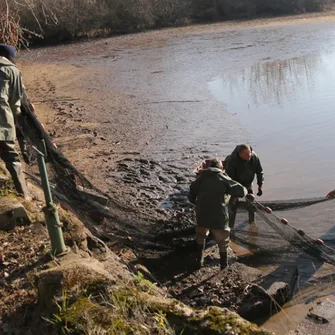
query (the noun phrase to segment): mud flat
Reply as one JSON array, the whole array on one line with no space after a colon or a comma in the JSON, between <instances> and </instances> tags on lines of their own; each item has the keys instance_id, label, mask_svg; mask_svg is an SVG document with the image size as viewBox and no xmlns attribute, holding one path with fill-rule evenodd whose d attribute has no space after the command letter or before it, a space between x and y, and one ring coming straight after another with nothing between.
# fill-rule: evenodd
<instances>
[{"instance_id":1,"label":"mud flat","mask_svg":"<svg viewBox=\"0 0 335 335\"><path fill-rule=\"evenodd\" d=\"M188 186L194 177L192 170L202 159L215 155L223 158L232 151L237 143L249 141L262 159L266 175L264 200L313 197L325 194L329 189L335 155L332 148L323 144L334 141L332 108L335 98L330 85L334 69L332 64L334 44L333 33L335 22L333 15L312 15L290 18L197 26L144 33L65 46L34 50L23 54L20 59L25 83L36 106L39 117L44 123L54 141L78 169L85 173L94 184L124 206L124 220L133 225L139 224L138 217L147 218L159 240L169 239L169 251L146 249L138 251L139 257L163 285L168 286L178 298L188 303L203 306L209 303L228 307L241 313L246 300L255 304L266 300L273 307L264 291L271 289L272 284L261 285L269 274L276 275L288 267L290 275L297 273L293 266L298 265L299 286L311 281L329 283L330 278L320 273L324 265L291 249L286 242L261 224L254 228L246 227L244 213L240 215L236 241L252 250L242 255L237 252L238 260L225 274L218 271L216 249L208 248L206 268L194 273L188 273L184 265L190 263L194 230L194 211L186 201ZM307 232L331 241L333 237L333 208L329 205L289 212L286 216ZM260 277L243 278L246 267L253 267L262 270ZM285 298L293 292L284 285L279 289ZM331 274L332 268L325 268ZM279 280L272 277L272 283Z\"/></svg>"}]
</instances>

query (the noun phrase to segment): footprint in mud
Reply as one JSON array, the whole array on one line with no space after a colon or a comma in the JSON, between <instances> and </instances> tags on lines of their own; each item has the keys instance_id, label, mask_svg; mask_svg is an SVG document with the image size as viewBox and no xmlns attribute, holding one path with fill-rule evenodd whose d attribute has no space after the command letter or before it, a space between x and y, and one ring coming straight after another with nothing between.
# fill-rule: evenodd
<instances>
[{"instance_id":1,"label":"footprint in mud","mask_svg":"<svg viewBox=\"0 0 335 335\"><path fill-rule=\"evenodd\" d=\"M111 179L121 185L125 192L132 195L136 200L135 205L138 209L145 203L144 211L148 211L167 214L167 216L174 217L181 216L177 213L182 211L186 208L190 208L187 198L188 189L190 184L194 177L187 168L181 164L181 166L169 164L150 159L140 158L142 159L131 158L127 158L118 161L114 169L109 170L109 174ZM178 220L184 220L186 226L190 222L189 217L182 215Z\"/></svg>"},{"instance_id":2,"label":"footprint in mud","mask_svg":"<svg viewBox=\"0 0 335 335\"><path fill-rule=\"evenodd\" d=\"M210 305L229 308L231 310L238 311L241 307L245 298L245 288L252 282L261 276L261 272L236 262L223 271L220 271L218 266L206 267L199 270L177 276L176 278L168 283L168 287L181 301L194 307L206 307Z\"/></svg>"},{"instance_id":3,"label":"footprint in mud","mask_svg":"<svg viewBox=\"0 0 335 335\"><path fill-rule=\"evenodd\" d=\"M167 176L161 175L158 176L159 181L160 181L166 184L171 183L177 183L177 180L175 178Z\"/></svg>"}]
</instances>

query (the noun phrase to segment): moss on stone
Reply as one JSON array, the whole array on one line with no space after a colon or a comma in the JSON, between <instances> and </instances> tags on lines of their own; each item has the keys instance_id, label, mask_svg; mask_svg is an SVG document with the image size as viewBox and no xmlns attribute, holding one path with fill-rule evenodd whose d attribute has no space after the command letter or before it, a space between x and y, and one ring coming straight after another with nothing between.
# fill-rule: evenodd
<instances>
[{"instance_id":1,"label":"moss on stone","mask_svg":"<svg viewBox=\"0 0 335 335\"><path fill-rule=\"evenodd\" d=\"M261 330L257 329L256 325L251 324L247 322L242 319L236 314L228 311L224 314L221 308L215 307L209 307L207 314L203 317L203 321L206 323L206 327L213 331L217 334L225 334L230 331L234 332L238 331L238 334L243 335L256 335L269 334Z\"/></svg>"},{"instance_id":2,"label":"moss on stone","mask_svg":"<svg viewBox=\"0 0 335 335\"><path fill-rule=\"evenodd\" d=\"M89 296L93 295L95 296L105 294L108 292L108 284L110 284L109 282L103 281L99 281L90 283L85 287L84 292L85 296Z\"/></svg>"},{"instance_id":3,"label":"moss on stone","mask_svg":"<svg viewBox=\"0 0 335 335\"><path fill-rule=\"evenodd\" d=\"M96 305L91 302L88 298L81 298L74 302L66 312L63 312L63 316L66 321L73 325L75 325L79 323L84 314L88 313L92 314L90 313L96 310Z\"/></svg>"},{"instance_id":4,"label":"moss on stone","mask_svg":"<svg viewBox=\"0 0 335 335\"><path fill-rule=\"evenodd\" d=\"M94 303L88 298L79 298L76 302L72 304L68 310L61 315L65 322L68 326L68 328L78 330L85 328L87 323L95 325L107 330L112 329L121 334L126 334L131 331L131 327L127 323L123 316L113 313L110 308L105 308L99 305Z\"/></svg>"},{"instance_id":5,"label":"moss on stone","mask_svg":"<svg viewBox=\"0 0 335 335\"><path fill-rule=\"evenodd\" d=\"M153 283L144 277L144 275L139 271L138 271L136 276L133 281L135 287L142 292L153 294L157 294L157 286Z\"/></svg>"},{"instance_id":6,"label":"moss on stone","mask_svg":"<svg viewBox=\"0 0 335 335\"><path fill-rule=\"evenodd\" d=\"M88 325L101 328L112 334L151 334L157 330L157 333L166 335L173 333L170 323L176 329L186 329L197 334L215 335L235 333L242 335L266 335L270 333L260 330L255 326L242 319L235 313L216 307L209 308L205 311L202 310L196 311L174 299L166 299L143 292L134 286L111 286L106 283L97 281L88 285L83 296L61 313L61 317L67 327L76 331L87 330ZM99 295L101 299L96 299L91 295Z\"/></svg>"}]
</instances>

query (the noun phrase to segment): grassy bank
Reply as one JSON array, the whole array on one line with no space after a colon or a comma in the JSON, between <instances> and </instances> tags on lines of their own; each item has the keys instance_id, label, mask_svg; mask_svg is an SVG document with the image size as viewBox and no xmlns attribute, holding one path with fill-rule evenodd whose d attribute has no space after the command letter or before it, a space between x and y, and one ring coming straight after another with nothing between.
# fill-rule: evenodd
<instances>
[{"instance_id":1,"label":"grassy bank","mask_svg":"<svg viewBox=\"0 0 335 335\"><path fill-rule=\"evenodd\" d=\"M35 36L33 32L43 36L46 43L54 43L84 37L102 36L113 33L118 34L134 32L157 28L185 25L195 21L218 21L233 18L250 18L260 15L279 15L318 11L322 10L331 4L335 0L57 0L23 0L19 3L15 0L6 0L0 4L0 40L13 44L17 44L25 38L36 42L40 40L40 36Z\"/></svg>"}]
</instances>

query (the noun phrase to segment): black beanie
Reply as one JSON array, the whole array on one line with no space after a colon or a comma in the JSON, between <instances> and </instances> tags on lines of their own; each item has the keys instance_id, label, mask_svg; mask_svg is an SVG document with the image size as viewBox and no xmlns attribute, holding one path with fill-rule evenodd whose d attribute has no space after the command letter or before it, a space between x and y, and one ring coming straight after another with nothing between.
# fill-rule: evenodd
<instances>
[{"instance_id":1,"label":"black beanie","mask_svg":"<svg viewBox=\"0 0 335 335\"><path fill-rule=\"evenodd\" d=\"M16 50L15 47L8 45L4 44L0 44L0 55L1 55L12 61L16 60L15 59Z\"/></svg>"}]
</instances>

